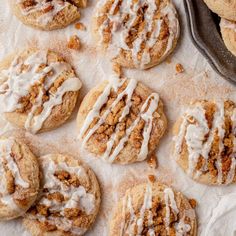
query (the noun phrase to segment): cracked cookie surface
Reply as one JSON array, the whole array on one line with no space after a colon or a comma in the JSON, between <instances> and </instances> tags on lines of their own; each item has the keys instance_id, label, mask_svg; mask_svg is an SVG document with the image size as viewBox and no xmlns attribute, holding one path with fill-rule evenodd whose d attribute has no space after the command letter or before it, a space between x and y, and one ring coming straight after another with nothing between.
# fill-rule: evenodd
<instances>
[{"instance_id":1,"label":"cracked cookie surface","mask_svg":"<svg viewBox=\"0 0 236 236\"><path fill-rule=\"evenodd\" d=\"M216 102L203 100L195 102L177 122L174 128L175 152L175 157L177 162L189 176L195 180L206 184L217 185L228 184L236 182L236 106L234 102L230 101L220 101Z\"/></svg>"},{"instance_id":2,"label":"cracked cookie surface","mask_svg":"<svg viewBox=\"0 0 236 236\"><path fill-rule=\"evenodd\" d=\"M163 109L163 105L159 95L136 80L132 79L112 77L109 81L105 81L100 85L92 89L85 97L79 109L77 119L77 123L79 130L79 138L82 142L82 145L89 151L108 162L113 163L126 164L145 160L150 154L154 152L167 127L167 121Z\"/></svg>"}]
</instances>

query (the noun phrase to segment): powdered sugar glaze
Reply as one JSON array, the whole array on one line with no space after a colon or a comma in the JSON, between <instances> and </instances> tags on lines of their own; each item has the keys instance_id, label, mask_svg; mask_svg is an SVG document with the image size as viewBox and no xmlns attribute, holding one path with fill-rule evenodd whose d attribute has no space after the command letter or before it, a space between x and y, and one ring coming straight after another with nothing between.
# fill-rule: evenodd
<instances>
[{"instance_id":1,"label":"powdered sugar glaze","mask_svg":"<svg viewBox=\"0 0 236 236\"><path fill-rule=\"evenodd\" d=\"M64 81L54 94L49 94L49 100L45 102L43 100L43 91L48 90L63 72L71 70L71 66L64 62L53 62L48 64L47 56L49 52L45 51L36 51L23 60L21 56L16 56L8 69L2 70L0 73L0 101L2 105L0 109L1 113L13 112L23 107L23 104L20 103L20 99L28 95L32 86L38 85L39 89L39 92L33 105L27 115L27 119L25 123L25 129L33 133L38 132L42 127L44 122L50 115L54 107L62 103L64 94L70 91L78 91L81 87L81 83L79 79L75 77L71 77ZM35 115L35 111L41 107L43 108L40 114ZM39 71L39 66L46 65L43 69ZM43 78L46 78L43 83L41 82ZM27 68L22 71L23 67Z\"/></svg>"},{"instance_id":2,"label":"powdered sugar glaze","mask_svg":"<svg viewBox=\"0 0 236 236\"><path fill-rule=\"evenodd\" d=\"M138 212L134 210L133 205L133 200L131 195L129 192L123 200L122 209L122 219L121 223L120 236L127 235L131 236L136 235L142 235L142 231L144 230L144 225L148 228L148 235L152 236L156 235L155 231L155 227L158 227L158 225L154 224L153 219L154 221L153 210L153 187L149 182L146 186L145 194L143 200L142 205ZM166 186L163 191L163 202L165 206L165 212L164 221L165 225L166 235L170 235L170 222L171 212L177 215L180 213L180 210L175 199L175 195L172 189ZM189 210L184 210L183 217L176 222L174 226L175 232L177 236L183 236L187 235L191 230L191 225L185 223L185 216L192 216L189 218L195 217L195 212L191 209ZM147 224L143 224L147 216ZM191 210L191 214L187 213ZM129 216L127 219L127 215Z\"/></svg>"},{"instance_id":3,"label":"powdered sugar glaze","mask_svg":"<svg viewBox=\"0 0 236 236\"><path fill-rule=\"evenodd\" d=\"M38 220L41 222L48 222L52 224L52 225L56 225L58 229L78 235L83 235L87 229L80 227L74 225L72 220L68 218L64 217L64 209L79 209L84 212L88 215L93 214L95 210L95 195L86 191L85 187L81 185L77 187L70 185L69 186L65 184L56 177L55 173L59 171L65 171L71 174L75 174L79 178L86 178L87 174L85 170L82 166L70 166L65 162L61 162L57 163L52 159L51 155L47 155L40 158L42 164L43 174L43 189L47 189L46 194L39 195L39 199L37 200L37 204L46 206L52 211L58 212L59 216L44 216L38 213L35 215L31 214L27 214L27 218L34 220ZM47 194L52 194L58 192L63 195L66 200L62 201L48 200Z\"/></svg>"},{"instance_id":4,"label":"powdered sugar glaze","mask_svg":"<svg viewBox=\"0 0 236 236\"><path fill-rule=\"evenodd\" d=\"M103 13L100 9L106 5L108 1L100 0L97 6L98 11L97 18L106 16L106 18L99 26L99 34L103 43L104 37L104 33L112 24L111 31L111 36L110 48L119 53L121 49L131 51L132 58L135 66L140 66L141 68L145 68L145 66L151 62L151 51L155 45L158 41L163 25L164 18L166 17L168 20L168 29L169 33L167 45L161 59L162 60L168 55L171 50L174 40L178 39L179 31L179 24L176 11L172 3L167 1L166 6L162 7L157 4L155 0L150 0L146 1L142 0L134 1L130 0L124 1L117 0L113 1L112 5L108 13ZM132 43L132 48L127 44L126 40L132 30L136 31L135 26L136 22L138 19L138 11L145 6L148 6L144 14L145 25L142 31L138 35L138 36ZM157 12L160 12L161 18L156 19ZM126 23L125 21L128 15L128 20ZM143 51L142 49L142 45L145 45Z\"/></svg>"},{"instance_id":5,"label":"powdered sugar glaze","mask_svg":"<svg viewBox=\"0 0 236 236\"><path fill-rule=\"evenodd\" d=\"M38 22L43 25L46 25L52 21L57 14L65 8L68 7L69 3L65 1L59 0L48 1L46 0L35 0L33 4L30 6L23 7L24 1L26 0L17 0L17 3L20 4L21 13L26 16L30 14L39 13L37 12L43 13L37 19Z\"/></svg>"},{"instance_id":6,"label":"powdered sugar glaze","mask_svg":"<svg viewBox=\"0 0 236 236\"><path fill-rule=\"evenodd\" d=\"M182 122L179 129L178 135L174 137L175 145L175 155L177 159L181 158L182 146L184 141L186 142L188 153L188 168L187 173L194 178L197 178L203 174L203 172L209 171L207 164L214 139L216 134L219 138L218 145L218 151L217 158L215 164L217 171L217 177L216 182L219 184L230 184L233 180L235 175L236 159L235 161L236 139L235 135L236 109L233 109L231 117L230 117L232 124L233 145L232 152L228 158L231 160L230 169L227 174L227 175L224 181L222 166L222 153L224 149L224 137L226 132L225 127L225 110L223 101L219 101L215 103L216 107L216 112L215 110L212 123L212 127L209 127L208 122L206 118L206 112L202 104L198 103L193 107L188 109L186 113L184 114ZM204 157L205 163L200 169L196 169L198 161L200 157Z\"/></svg>"},{"instance_id":7,"label":"powdered sugar glaze","mask_svg":"<svg viewBox=\"0 0 236 236\"><path fill-rule=\"evenodd\" d=\"M132 104L131 99L134 92L137 86L138 82L134 79L129 80L125 79L120 80L120 79L114 76L111 79L99 97L91 110L87 115L83 124L79 132L79 138L83 140L83 146L86 146L86 144L91 137L104 122L109 114L122 99L125 96L127 96L125 106L119 119L119 123L130 113L130 109ZM156 93L152 93L144 102L137 117L127 129L126 128L125 134L119 141L113 151L112 149L118 137L118 133L119 127L117 126L107 143L107 147L102 158L110 162L114 162L124 147L130 136L133 131L142 118L145 122L145 127L143 133L143 139L142 143L138 157L138 161L142 161L147 158L148 152L148 146L150 138L152 128L153 118L153 113L158 109L159 103L159 95ZM118 90L126 81L127 83L126 88L120 93L118 95L109 108L100 116L100 111L103 106L107 101L112 89L117 92ZM89 127L96 117L98 119L97 123L93 127L89 129Z\"/></svg>"}]
</instances>

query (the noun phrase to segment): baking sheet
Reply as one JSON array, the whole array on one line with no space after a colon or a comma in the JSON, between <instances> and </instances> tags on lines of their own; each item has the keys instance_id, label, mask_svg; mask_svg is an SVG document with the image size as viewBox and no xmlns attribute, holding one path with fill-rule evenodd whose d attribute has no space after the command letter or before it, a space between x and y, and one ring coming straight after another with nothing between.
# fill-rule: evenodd
<instances>
[{"instance_id":1,"label":"baking sheet","mask_svg":"<svg viewBox=\"0 0 236 236\"><path fill-rule=\"evenodd\" d=\"M221 76L230 81L236 83L236 58L226 47L221 35L220 28L220 17L212 12L206 5L203 0L184 0L187 18L189 29L191 36L193 42L202 54L209 62L214 70Z\"/></svg>"},{"instance_id":2,"label":"baking sheet","mask_svg":"<svg viewBox=\"0 0 236 236\"><path fill-rule=\"evenodd\" d=\"M213 99L228 98L235 99L235 87L218 76L211 68L206 61L192 44L186 28L186 24L183 1L179 0L175 1L181 20L181 38L178 46L174 53L167 61L156 67L146 71L132 70L125 70L126 77L135 78L152 88L159 93L164 103L169 123L167 132L161 142L157 151L158 163L158 169L151 169L146 162L126 166L110 165L94 157L81 149L81 145L76 139L77 135L75 119L79 104L84 95L95 85L104 79L108 79L108 75L112 73L111 64L108 59L97 51L91 37L90 30L91 19L96 1L90 0L88 8L83 10L81 20L88 28L85 32L76 30L73 25L61 30L46 32L39 31L25 26L13 16L6 0L2 0L0 7L0 59L17 49L21 49L30 46L36 46L40 48L51 48L61 53L74 67L83 84L78 104L72 117L66 124L53 131L37 135L32 135L13 128L1 118L0 123L0 133L7 132L23 139L38 156L50 153L66 153L82 159L92 167L100 182L102 194L102 202L100 212L94 225L87 235L92 236L107 236L108 222L111 216L112 210L120 196L122 196L127 188L137 183L146 181L149 174L154 174L161 181L172 186L178 190L183 192L187 197L196 199L198 203L197 210L199 225L199 235L205 235L204 231L207 227L207 223L214 215L213 209L232 192L236 192L236 185L225 187L212 187L199 184L188 178L177 165L170 151L172 144L172 127L174 122L190 102L196 99ZM29 235L21 225L21 219L0 223L0 236L10 236ZM83 47L81 51L77 52L67 49L66 44L68 39L76 33L81 39ZM227 225L226 218L216 223L227 232L233 232L232 227L236 228L235 224ZM174 68L177 63L181 63L185 67L185 72L177 75ZM207 234L207 236L217 236L217 234ZM236 218L236 210L232 213ZM219 235L232 235L230 234L221 234L219 230Z\"/></svg>"}]
</instances>

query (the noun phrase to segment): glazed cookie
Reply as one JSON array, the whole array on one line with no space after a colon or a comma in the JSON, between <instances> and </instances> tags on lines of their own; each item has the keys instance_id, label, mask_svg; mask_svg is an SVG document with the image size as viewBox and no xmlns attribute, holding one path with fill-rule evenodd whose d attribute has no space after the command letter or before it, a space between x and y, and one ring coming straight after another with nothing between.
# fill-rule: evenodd
<instances>
[{"instance_id":1,"label":"glazed cookie","mask_svg":"<svg viewBox=\"0 0 236 236\"><path fill-rule=\"evenodd\" d=\"M179 35L179 23L176 11L173 3L169 0L159 0L141 1L131 0L127 1L121 0L100 0L98 4L96 16L94 19L93 28L95 39L102 47L109 50L114 57L113 60L122 66L132 68L146 69L155 66L164 60L175 48Z\"/></svg>"},{"instance_id":2,"label":"glazed cookie","mask_svg":"<svg viewBox=\"0 0 236 236\"><path fill-rule=\"evenodd\" d=\"M26 228L33 236L37 236L41 235L46 236L52 235L63 236L70 236L83 235L94 222L100 206L100 189L96 178L92 170L77 160L69 156L58 155L49 155L39 158L42 173L41 192L36 202L29 210L26 214L23 223Z\"/></svg>"},{"instance_id":3,"label":"glazed cookie","mask_svg":"<svg viewBox=\"0 0 236 236\"><path fill-rule=\"evenodd\" d=\"M229 20L236 21L236 0L204 0L204 1L210 9L221 17Z\"/></svg>"},{"instance_id":4,"label":"glazed cookie","mask_svg":"<svg viewBox=\"0 0 236 236\"><path fill-rule=\"evenodd\" d=\"M62 28L68 25L74 21L80 18L79 7L85 7L87 3L87 0L73 0L69 1L65 0L10 0L12 8L15 14L24 24L44 30L52 30Z\"/></svg>"},{"instance_id":5,"label":"glazed cookie","mask_svg":"<svg viewBox=\"0 0 236 236\"><path fill-rule=\"evenodd\" d=\"M71 66L67 63L58 55L54 52L50 51L40 51L31 49L22 52L17 55L5 59L0 65L0 101L1 105L0 110L8 121L14 125L27 130L33 133L41 132L53 129L64 123L70 116L75 106L79 90L81 86L81 82L76 76L74 71Z\"/></svg>"},{"instance_id":6,"label":"glazed cookie","mask_svg":"<svg viewBox=\"0 0 236 236\"><path fill-rule=\"evenodd\" d=\"M110 236L138 235L153 236L158 235L162 236L171 235L197 236L197 227L195 211L191 206L187 198L179 192L176 192L169 187L157 183L149 184L142 184L128 190L123 198L118 203L114 211L112 219L110 223Z\"/></svg>"},{"instance_id":7,"label":"glazed cookie","mask_svg":"<svg viewBox=\"0 0 236 236\"><path fill-rule=\"evenodd\" d=\"M37 196L39 188L39 169L36 157L34 156L26 145L12 138L2 138L1 136L0 141L0 205L0 220L8 220L19 217L25 213L31 206L34 202Z\"/></svg>"},{"instance_id":8,"label":"glazed cookie","mask_svg":"<svg viewBox=\"0 0 236 236\"><path fill-rule=\"evenodd\" d=\"M149 154L155 151L160 139L163 135L167 126L167 121L163 111L163 105L157 93L155 93L150 89L133 79L120 79L113 77L108 81L104 82L90 91L83 100L78 113L77 122L79 129L79 138L84 146L91 152L111 163L126 164L145 160Z\"/></svg>"},{"instance_id":9,"label":"glazed cookie","mask_svg":"<svg viewBox=\"0 0 236 236\"><path fill-rule=\"evenodd\" d=\"M220 26L223 39L226 46L231 53L235 56L236 56L236 22L229 21L222 18L221 21Z\"/></svg>"},{"instance_id":10,"label":"glazed cookie","mask_svg":"<svg viewBox=\"0 0 236 236\"><path fill-rule=\"evenodd\" d=\"M236 182L236 133L236 105L231 101L220 102L204 101L197 101L189 108L183 116L176 124L174 129L175 137L175 149L176 159L178 163L190 177L202 183L214 185L228 184Z\"/></svg>"}]
</instances>

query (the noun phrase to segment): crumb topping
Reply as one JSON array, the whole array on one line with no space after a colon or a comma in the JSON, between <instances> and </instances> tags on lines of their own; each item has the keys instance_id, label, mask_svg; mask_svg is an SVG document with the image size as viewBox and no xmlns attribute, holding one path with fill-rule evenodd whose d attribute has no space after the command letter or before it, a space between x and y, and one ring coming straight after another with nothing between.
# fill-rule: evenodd
<instances>
[{"instance_id":1,"label":"crumb topping","mask_svg":"<svg viewBox=\"0 0 236 236\"><path fill-rule=\"evenodd\" d=\"M119 55L123 55L126 58L133 59L135 65L138 66L144 67L150 62L152 58L156 56L155 51L157 47L165 48L163 50L159 50L158 55L159 58L164 57L170 50L174 41L178 36L178 21L175 10L172 4L165 0L157 1L153 0L148 2L115 0L109 0L102 4L98 4L99 7L97 17L97 25L102 43L108 47L108 45L113 45L115 49L119 48Z\"/></svg>"},{"instance_id":2,"label":"crumb topping","mask_svg":"<svg viewBox=\"0 0 236 236\"><path fill-rule=\"evenodd\" d=\"M90 181L85 171L82 166L78 166L74 167L70 166L65 162L56 163L48 156L41 158L43 171L43 187L41 195L34 206L28 211L27 218L37 220L41 228L47 231L53 231L57 230L69 233L74 233L77 235L82 235L88 228L92 220L92 216L95 210L95 196L90 187L92 183Z\"/></svg>"},{"instance_id":3,"label":"crumb topping","mask_svg":"<svg viewBox=\"0 0 236 236\"><path fill-rule=\"evenodd\" d=\"M137 157L138 160L144 160L147 156L149 152L155 149L157 139L160 138L161 134L153 130L161 126L162 121L160 119L161 116L158 109L159 103L159 97L156 93L152 93L149 97L142 97L136 90L137 84L137 80L128 80L124 79L119 81L109 83L97 100L97 102L86 118L80 131L80 137L83 138L83 145L92 140L94 147L99 148L99 152L103 154L103 158L111 162L115 161L118 157L119 154L126 145L132 145L135 149L139 150ZM117 83L117 88L112 86Z\"/></svg>"},{"instance_id":4,"label":"crumb topping","mask_svg":"<svg viewBox=\"0 0 236 236\"><path fill-rule=\"evenodd\" d=\"M43 52L38 51L26 56L16 56L8 69L1 71L0 78L4 78L0 82L0 100L3 105L1 108L2 113L9 112L14 112L26 114L27 118L25 125L26 129L34 133L41 129L43 123L50 114L54 106L59 105L63 102L63 98L66 93L79 91L81 84L78 78L76 78L73 70L70 65L60 58L57 59L52 52L43 51Z\"/></svg>"},{"instance_id":5,"label":"crumb topping","mask_svg":"<svg viewBox=\"0 0 236 236\"><path fill-rule=\"evenodd\" d=\"M145 195L143 196L141 201L137 201L130 193L126 194L123 203L123 208L121 226L120 231L122 235L144 235L148 236L155 235L159 235L163 236L168 235L183 235L190 236L192 231L192 221L194 220L195 216L194 210L189 205L188 207L181 201L176 199L176 195L171 188L167 187L159 190L163 192L161 195L157 196L153 193L152 185L148 184L145 191Z\"/></svg>"},{"instance_id":6,"label":"crumb topping","mask_svg":"<svg viewBox=\"0 0 236 236\"><path fill-rule=\"evenodd\" d=\"M62 13L65 8L69 8L71 10L70 6L73 6L78 8L81 7L85 7L80 4L84 1L78 0L80 1L73 0L75 1L59 0L17 0L18 5L19 4L21 11L21 13L25 16L29 15L36 16L36 21L41 24L45 26L52 22L57 15L59 15L63 16L63 13Z\"/></svg>"},{"instance_id":7,"label":"crumb topping","mask_svg":"<svg viewBox=\"0 0 236 236\"><path fill-rule=\"evenodd\" d=\"M232 101L228 101L216 103L205 101L195 103L194 107L189 109L184 116L178 135L175 139L176 141L176 154L180 160L185 157L186 150L188 154L188 173L195 178L197 178L202 175L208 174L214 178L214 182L220 184L229 184L235 180L235 170L236 162L235 158L236 138L235 134L236 116L236 106Z\"/></svg>"}]
</instances>

